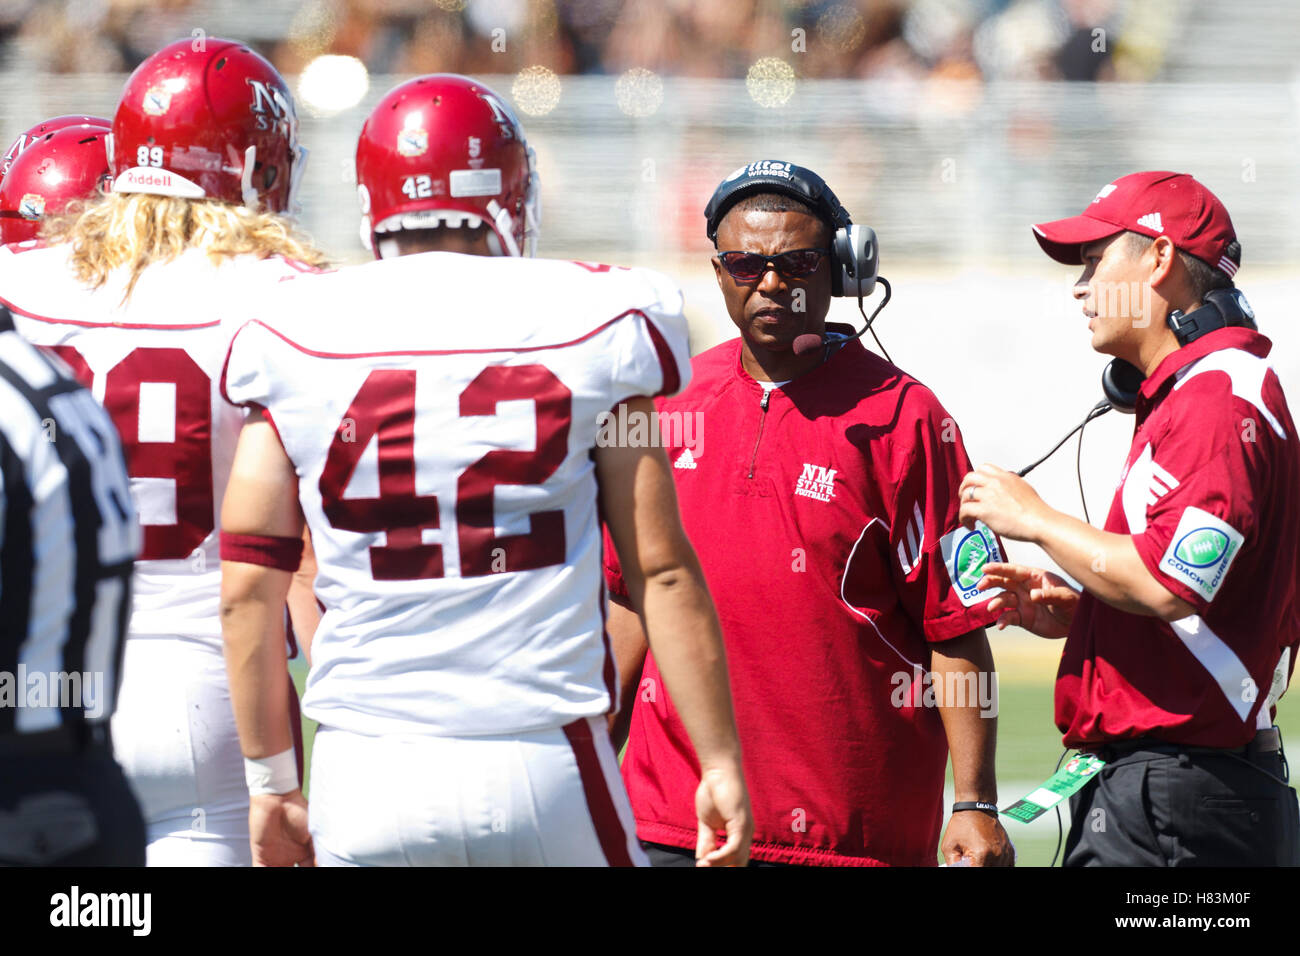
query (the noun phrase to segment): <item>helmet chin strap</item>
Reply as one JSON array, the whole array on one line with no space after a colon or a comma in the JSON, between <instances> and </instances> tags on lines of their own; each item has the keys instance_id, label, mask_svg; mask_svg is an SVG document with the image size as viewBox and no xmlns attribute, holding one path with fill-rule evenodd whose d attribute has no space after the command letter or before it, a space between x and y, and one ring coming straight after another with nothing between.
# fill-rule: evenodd
<instances>
[{"instance_id":1,"label":"helmet chin strap","mask_svg":"<svg viewBox=\"0 0 1300 956\"><path fill-rule=\"evenodd\" d=\"M536 154L532 147L527 147L529 174L527 193L524 205L525 225L525 254L532 258L536 253L536 247L541 227L540 182L536 166Z\"/></svg>"},{"instance_id":2,"label":"helmet chin strap","mask_svg":"<svg viewBox=\"0 0 1300 956\"><path fill-rule=\"evenodd\" d=\"M256 209L259 199L259 194L252 184L253 176L256 163L256 146L249 146L244 153L244 161L241 179L241 192L243 205Z\"/></svg>"},{"instance_id":3,"label":"helmet chin strap","mask_svg":"<svg viewBox=\"0 0 1300 956\"><path fill-rule=\"evenodd\" d=\"M285 212L296 217L301 214L302 209L301 204L297 202L297 195L304 172L309 152L307 148L295 143L293 147L294 157Z\"/></svg>"},{"instance_id":4,"label":"helmet chin strap","mask_svg":"<svg viewBox=\"0 0 1300 956\"><path fill-rule=\"evenodd\" d=\"M522 253L513 235L513 219L508 211L492 199L487 205L487 211L491 217L491 224L496 235L510 256L520 257Z\"/></svg>"}]
</instances>

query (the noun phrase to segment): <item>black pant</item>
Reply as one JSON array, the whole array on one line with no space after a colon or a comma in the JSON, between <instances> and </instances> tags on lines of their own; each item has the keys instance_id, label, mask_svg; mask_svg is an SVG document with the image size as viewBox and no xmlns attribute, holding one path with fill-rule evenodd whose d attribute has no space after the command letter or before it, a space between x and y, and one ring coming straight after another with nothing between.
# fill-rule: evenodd
<instances>
[{"instance_id":1,"label":"black pant","mask_svg":"<svg viewBox=\"0 0 1300 956\"><path fill-rule=\"evenodd\" d=\"M144 866L146 834L140 809L122 772L107 748L96 748L88 751L0 757L0 866Z\"/></svg>"},{"instance_id":2,"label":"black pant","mask_svg":"<svg viewBox=\"0 0 1300 956\"><path fill-rule=\"evenodd\" d=\"M1283 756L1279 753L1246 755L1167 746L1119 753L1071 800L1071 826L1065 849L1064 866L1300 866L1300 812L1295 791L1286 785Z\"/></svg>"}]
</instances>

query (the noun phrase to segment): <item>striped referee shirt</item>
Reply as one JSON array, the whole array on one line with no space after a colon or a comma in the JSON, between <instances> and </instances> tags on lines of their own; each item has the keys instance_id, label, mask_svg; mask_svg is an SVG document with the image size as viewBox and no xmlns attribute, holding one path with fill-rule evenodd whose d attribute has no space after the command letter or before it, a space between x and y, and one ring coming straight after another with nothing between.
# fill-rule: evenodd
<instances>
[{"instance_id":1,"label":"striped referee shirt","mask_svg":"<svg viewBox=\"0 0 1300 956\"><path fill-rule=\"evenodd\" d=\"M0 308L0 677L0 734L44 732L78 721L107 721L114 709L126 626L129 617L132 562L138 550L139 533L119 438L105 410L57 362L18 336L8 309Z\"/></svg>"}]
</instances>

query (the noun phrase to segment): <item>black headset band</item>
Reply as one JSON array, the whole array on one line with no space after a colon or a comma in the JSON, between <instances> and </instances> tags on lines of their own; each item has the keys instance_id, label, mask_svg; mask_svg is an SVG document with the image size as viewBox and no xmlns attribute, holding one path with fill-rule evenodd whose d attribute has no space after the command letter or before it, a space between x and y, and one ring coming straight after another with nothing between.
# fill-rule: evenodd
<instances>
[{"instance_id":1,"label":"black headset band","mask_svg":"<svg viewBox=\"0 0 1300 956\"><path fill-rule=\"evenodd\" d=\"M737 175L734 179L725 181L716 189L705 210L708 239L715 243L718 227L728 211L736 204L748 196L765 193L777 193L808 203L833 231L851 225L851 218L824 180L809 170L789 164L780 164L787 167L783 175L776 173L761 173L753 175Z\"/></svg>"},{"instance_id":2,"label":"black headset band","mask_svg":"<svg viewBox=\"0 0 1300 956\"><path fill-rule=\"evenodd\" d=\"M1212 290L1203 297L1203 304L1189 313L1174 309L1167 319L1168 326L1174 333L1181 348L1208 333L1226 327L1243 327L1256 330L1254 314L1242 293L1233 286L1226 289Z\"/></svg>"}]
</instances>

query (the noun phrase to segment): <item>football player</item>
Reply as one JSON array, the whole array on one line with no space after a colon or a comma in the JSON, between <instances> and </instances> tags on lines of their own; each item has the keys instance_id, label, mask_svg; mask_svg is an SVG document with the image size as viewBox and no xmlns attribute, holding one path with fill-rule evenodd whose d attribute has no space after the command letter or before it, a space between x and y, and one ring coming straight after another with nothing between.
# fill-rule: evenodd
<instances>
[{"instance_id":1,"label":"football player","mask_svg":"<svg viewBox=\"0 0 1300 956\"><path fill-rule=\"evenodd\" d=\"M108 163L105 145L110 132L110 127L81 124L64 127L40 135L14 160L0 182L0 245L34 239L44 218L62 213L71 201L97 196L108 178Z\"/></svg>"},{"instance_id":2,"label":"football player","mask_svg":"<svg viewBox=\"0 0 1300 956\"><path fill-rule=\"evenodd\" d=\"M188 37L147 58L129 79L112 124L110 152L112 192L46 222L42 241L0 247L0 293L24 336L62 356L108 410L121 435L143 535L135 576L119 706L111 724L116 754L140 800L148 829L150 865L248 865L248 797L223 662L218 611L220 576L216 514L244 414L221 400L216 387L230 334L223 322L241 301L324 263L322 257L280 214L289 209L301 164L292 99L285 82L269 63L241 43L211 38L198 50ZM311 630L310 615L298 619L299 630Z\"/></svg>"},{"instance_id":3,"label":"football player","mask_svg":"<svg viewBox=\"0 0 1300 956\"><path fill-rule=\"evenodd\" d=\"M222 383L229 400L254 408L240 437L222 515L223 537L262 542L263 555L223 564L223 616L232 694L245 755L266 792L253 797L254 860L281 865L627 865L644 863L603 715L615 705L617 678L604 627L600 519L603 512L644 606L651 641L668 659L664 674L699 757L697 857L703 865L744 864L752 828L716 615L678 516L668 462L653 440L653 395L675 393L689 374L686 324L677 287L651 271L521 258L535 237L537 180L522 130L507 105L487 87L459 76L415 78L389 93L365 121L356 157L365 235L380 261L287 285L235 334ZM293 769L279 617L291 566L273 555L291 550L306 521L318 558L317 593L326 608L315 643L303 711L320 722L313 751L310 824ZM622 421L649 426L638 442L611 439L611 410L621 405Z\"/></svg>"}]
</instances>

